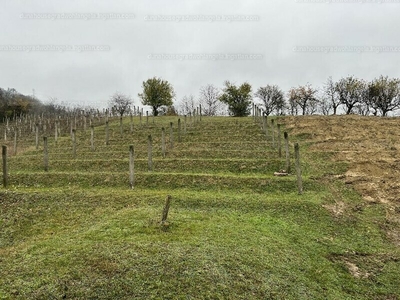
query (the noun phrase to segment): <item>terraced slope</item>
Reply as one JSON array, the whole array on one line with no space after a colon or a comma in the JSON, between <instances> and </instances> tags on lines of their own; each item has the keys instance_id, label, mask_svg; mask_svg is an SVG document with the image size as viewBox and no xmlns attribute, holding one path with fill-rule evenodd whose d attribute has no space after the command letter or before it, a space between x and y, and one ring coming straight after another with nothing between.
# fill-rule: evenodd
<instances>
[{"instance_id":1,"label":"terraced slope","mask_svg":"<svg viewBox=\"0 0 400 300\"><path fill-rule=\"evenodd\" d=\"M77 151L74 159L69 131L56 142L49 136L49 172L43 171L43 148L35 149L33 135L19 142L21 152L9 158L9 187L1 192L0 254L0 298L9 299L66 299L297 299L338 298L361 299L379 298L388 299L398 297L398 250L386 238L380 227L385 218L384 211L378 206L369 206L336 217L325 207L333 202L333 193L350 207L358 207L363 201L360 196L340 182L326 182L319 176L327 173L340 175L347 170L345 164L329 160L327 154L316 152L302 160L305 193L298 196L295 176L275 177L273 173L285 167L285 162L272 143L270 127L268 137L254 118L205 118L195 123L188 120L185 132L178 143L177 117L160 117L141 126L135 117L133 133L129 129L129 119L124 120L124 131L121 137L118 120L111 122L109 145L105 145L105 126L100 124L95 127L94 152L90 147L90 130L77 129ZM135 150L135 189L129 188L129 148L132 143ZM167 226L161 227L159 223L166 195L173 197ZM153 140L153 171L148 170L147 138L151 133ZM161 127L166 127L166 158L161 155ZM174 147L169 147L169 122L174 122ZM291 140L299 141L304 152L308 147L301 135Z\"/></svg>"},{"instance_id":2,"label":"terraced slope","mask_svg":"<svg viewBox=\"0 0 400 300\"><path fill-rule=\"evenodd\" d=\"M186 133L181 128L181 142L178 141L177 118L157 119L157 123L134 127L134 133L129 133L129 126L126 126L126 132L121 136L116 122L111 134L109 145L105 145L104 127L95 128L95 151L91 151L89 132L78 131L76 157L73 157L72 140L68 136L58 140L57 144L49 139L49 172L44 172L42 147L38 150L25 151L23 155L12 157L9 161L10 182L15 186L57 187L68 185L78 188L101 187L116 187L124 189L129 185L129 145L133 143L135 151L135 187L140 188L179 188L207 190L214 187L221 188L231 188L261 192L281 186L289 191L295 190L292 179L278 178L272 176L274 172L285 166L284 160L277 158L277 150L270 147L265 134L251 119L243 120L228 119L224 120L203 119L202 123L187 124ZM171 148L169 127L166 133L166 157L162 157L161 136L163 126L168 127L170 121L175 121L173 148ZM148 135L153 135L153 149L152 153L153 172L148 172Z\"/></svg>"}]
</instances>

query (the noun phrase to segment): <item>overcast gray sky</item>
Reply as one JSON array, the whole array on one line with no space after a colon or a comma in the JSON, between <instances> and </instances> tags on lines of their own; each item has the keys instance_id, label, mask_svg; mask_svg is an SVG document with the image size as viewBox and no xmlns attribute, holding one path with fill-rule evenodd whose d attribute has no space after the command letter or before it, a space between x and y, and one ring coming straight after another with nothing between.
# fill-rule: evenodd
<instances>
[{"instance_id":1,"label":"overcast gray sky","mask_svg":"<svg viewBox=\"0 0 400 300\"><path fill-rule=\"evenodd\" d=\"M369 80L382 74L392 77L400 77L400 36L398 32L400 25L400 0L271 0L249 0L245 1L229 0L155 1L57 0L0 0L1 9L0 14L0 88L12 87L25 94L32 94L34 88L36 97L45 102L51 97L73 105L105 107L110 96L116 91L131 95L136 105L140 104L137 94L141 91L141 82L155 76L168 80L174 87L179 101L184 95L194 94L196 98L200 87L210 83L221 88L225 80L241 83L247 80L256 89L267 84L277 84L286 92L290 87L310 83L315 86L321 86L330 75L335 81L348 74Z\"/></svg>"}]
</instances>

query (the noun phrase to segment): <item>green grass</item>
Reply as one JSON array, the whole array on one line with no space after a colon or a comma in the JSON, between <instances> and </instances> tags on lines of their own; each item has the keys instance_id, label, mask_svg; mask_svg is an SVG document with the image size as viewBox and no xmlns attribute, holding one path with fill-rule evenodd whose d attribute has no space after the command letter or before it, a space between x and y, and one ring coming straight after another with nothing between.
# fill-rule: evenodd
<instances>
[{"instance_id":1,"label":"green grass","mask_svg":"<svg viewBox=\"0 0 400 300\"><path fill-rule=\"evenodd\" d=\"M175 149L169 149L165 160L158 151L154 153L154 172L147 172L145 136L150 132L155 135L176 118L157 118L155 123L141 129L136 126L133 134L118 140L118 121L111 123L114 133L113 143L107 147L99 134L96 141L101 146L94 151L78 148L77 158L68 163L71 149L69 137L64 137L50 149L50 171L46 173L41 170L42 151L31 150L10 159L10 187L0 192L1 206L0 235L0 299L314 299L399 299L399 250L387 240L383 227L385 223L385 209L377 204L367 204L351 189L331 176L345 171L347 165L330 160L330 153L307 153L308 136L297 137L302 147L304 182L304 195L298 195L294 176L274 177L273 173L286 165L252 118L203 118L201 130L199 124L190 126L181 143L175 142ZM128 144L136 145L136 189L128 189ZM167 226L158 225L166 195L173 196ZM345 204L342 214L335 216L325 207L339 200ZM362 277L356 278L349 272L348 263L356 264ZM87 134L80 133L79 140L88 147ZM214 137L222 135L221 142L207 140L207 134ZM95 132L105 132L100 125ZM120 155L111 157L106 151Z\"/></svg>"}]
</instances>

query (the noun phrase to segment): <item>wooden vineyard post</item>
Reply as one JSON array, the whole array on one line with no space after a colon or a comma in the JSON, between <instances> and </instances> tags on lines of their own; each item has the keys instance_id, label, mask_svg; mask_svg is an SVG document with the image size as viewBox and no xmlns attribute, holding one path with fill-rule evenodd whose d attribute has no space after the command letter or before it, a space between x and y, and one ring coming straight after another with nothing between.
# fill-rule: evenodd
<instances>
[{"instance_id":1,"label":"wooden vineyard post","mask_svg":"<svg viewBox=\"0 0 400 300\"><path fill-rule=\"evenodd\" d=\"M162 127L162 155L164 159L166 155L165 151L166 152L165 134L165 129L166 128Z\"/></svg>"},{"instance_id":2,"label":"wooden vineyard post","mask_svg":"<svg viewBox=\"0 0 400 300\"><path fill-rule=\"evenodd\" d=\"M178 142L181 142L181 121L179 117L178 122Z\"/></svg>"},{"instance_id":3,"label":"wooden vineyard post","mask_svg":"<svg viewBox=\"0 0 400 300\"><path fill-rule=\"evenodd\" d=\"M262 119L262 129L265 130L266 130L266 115L264 111Z\"/></svg>"},{"instance_id":4,"label":"wooden vineyard post","mask_svg":"<svg viewBox=\"0 0 400 300\"><path fill-rule=\"evenodd\" d=\"M140 124L141 129L143 125L142 122L142 112L139 113L140 123Z\"/></svg>"},{"instance_id":5,"label":"wooden vineyard post","mask_svg":"<svg viewBox=\"0 0 400 300\"><path fill-rule=\"evenodd\" d=\"M131 189L134 189L134 149L133 145L130 145L129 148L129 170L130 178L129 176L130 184Z\"/></svg>"},{"instance_id":6,"label":"wooden vineyard post","mask_svg":"<svg viewBox=\"0 0 400 300\"><path fill-rule=\"evenodd\" d=\"M171 199L171 197L169 194L166 198L166 200L162 215L161 224L161 225L165 225L165 223L166 223L169 211Z\"/></svg>"},{"instance_id":7,"label":"wooden vineyard post","mask_svg":"<svg viewBox=\"0 0 400 300\"><path fill-rule=\"evenodd\" d=\"M58 129L58 136L61 136L61 128L60 121L57 121Z\"/></svg>"},{"instance_id":8,"label":"wooden vineyard post","mask_svg":"<svg viewBox=\"0 0 400 300\"><path fill-rule=\"evenodd\" d=\"M39 146L39 124L36 123L36 133L35 131L36 135L36 141L35 139L36 143L35 143L36 145L36 150L38 150Z\"/></svg>"},{"instance_id":9,"label":"wooden vineyard post","mask_svg":"<svg viewBox=\"0 0 400 300\"><path fill-rule=\"evenodd\" d=\"M110 122L106 121L106 145L109 145L109 123Z\"/></svg>"},{"instance_id":10,"label":"wooden vineyard post","mask_svg":"<svg viewBox=\"0 0 400 300\"><path fill-rule=\"evenodd\" d=\"M15 130L14 135L14 155L17 155L17 130Z\"/></svg>"},{"instance_id":11,"label":"wooden vineyard post","mask_svg":"<svg viewBox=\"0 0 400 300\"><path fill-rule=\"evenodd\" d=\"M152 136L150 135L148 135L148 170L149 172L153 171L152 153Z\"/></svg>"},{"instance_id":12,"label":"wooden vineyard post","mask_svg":"<svg viewBox=\"0 0 400 300\"><path fill-rule=\"evenodd\" d=\"M272 119L271 122L271 129L272 141L272 145L274 149L275 147L275 132L274 119Z\"/></svg>"},{"instance_id":13,"label":"wooden vineyard post","mask_svg":"<svg viewBox=\"0 0 400 300\"><path fill-rule=\"evenodd\" d=\"M55 130L54 134L55 140L55 144L57 144L58 136L58 125L56 120L55 123Z\"/></svg>"},{"instance_id":14,"label":"wooden vineyard post","mask_svg":"<svg viewBox=\"0 0 400 300\"><path fill-rule=\"evenodd\" d=\"M48 141L46 136L43 137L44 153L44 171L47 172L48 170L48 161L49 163L48 154Z\"/></svg>"},{"instance_id":15,"label":"wooden vineyard post","mask_svg":"<svg viewBox=\"0 0 400 300\"><path fill-rule=\"evenodd\" d=\"M133 131L133 116L131 112L130 114L130 132L132 135Z\"/></svg>"},{"instance_id":16,"label":"wooden vineyard post","mask_svg":"<svg viewBox=\"0 0 400 300\"><path fill-rule=\"evenodd\" d=\"M3 145L2 148L2 153L3 171L3 187L6 188L7 188L8 182L7 165L7 146Z\"/></svg>"},{"instance_id":17,"label":"wooden vineyard post","mask_svg":"<svg viewBox=\"0 0 400 300\"><path fill-rule=\"evenodd\" d=\"M123 119L121 115L120 117L120 132L121 138L123 135Z\"/></svg>"},{"instance_id":18,"label":"wooden vineyard post","mask_svg":"<svg viewBox=\"0 0 400 300\"><path fill-rule=\"evenodd\" d=\"M148 111L146 111L146 126L148 126L149 122L149 118Z\"/></svg>"},{"instance_id":19,"label":"wooden vineyard post","mask_svg":"<svg viewBox=\"0 0 400 300\"><path fill-rule=\"evenodd\" d=\"M71 119L70 126L70 135L72 139L72 131L74 127L73 125L73 121Z\"/></svg>"},{"instance_id":20,"label":"wooden vineyard post","mask_svg":"<svg viewBox=\"0 0 400 300\"><path fill-rule=\"evenodd\" d=\"M289 148L288 133L286 132L284 132L285 145L286 159L286 171L289 175L290 171L290 159Z\"/></svg>"},{"instance_id":21,"label":"wooden vineyard post","mask_svg":"<svg viewBox=\"0 0 400 300\"><path fill-rule=\"evenodd\" d=\"M199 111L200 123L202 120L202 108L200 103L199 105Z\"/></svg>"},{"instance_id":22,"label":"wooden vineyard post","mask_svg":"<svg viewBox=\"0 0 400 300\"><path fill-rule=\"evenodd\" d=\"M282 156L281 138L281 124L277 124L278 134L278 153L280 159Z\"/></svg>"},{"instance_id":23,"label":"wooden vineyard post","mask_svg":"<svg viewBox=\"0 0 400 300\"><path fill-rule=\"evenodd\" d=\"M268 140L268 128L267 117L265 113L263 115L263 124L266 136L267 142Z\"/></svg>"},{"instance_id":24,"label":"wooden vineyard post","mask_svg":"<svg viewBox=\"0 0 400 300\"><path fill-rule=\"evenodd\" d=\"M184 115L184 135L186 135L186 129L187 115Z\"/></svg>"},{"instance_id":25,"label":"wooden vineyard post","mask_svg":"<svg viewBox=\"0 0 400 300\"><path fill-rule=\"evenodd\" d=\"M73 151L73 157L75 160L76 156L76 129L73 129L72 131L72 135Z\"/></svg>"},{"instance_id":26,"label":"wooden vineyard post","mask_svg":"<svg viewBox=\"0 0 400 300\"><path fill-rule=\"evenodd\" d=\"M174 145L173 136L173 124L174 123L170 122L170 149L173 149Z\"/></svg>"},{"instance_id":27,"label":"wooden vineyard post","mask_svg":"<svg viewBox=\"0 0 400 300\"><path fill-rule=\"evenodd\" d=\"M298 193L301 195L303 192L302 176L301 171L300 160L300 156L299 145L297 142L294 147L295 151L295 163L297 179Z\"/></svg>"},{"instance_id":28,"label":"wooden vineyard post","mask_svg":"<svg viewBox=\"0 0 400 300\"><path fill-rule=\"evenodd\" d=\"M91 133L90 137L91 147L91 151L94 151L94 127L95 126L91 125Z\"/></svg>"}]
</instances>

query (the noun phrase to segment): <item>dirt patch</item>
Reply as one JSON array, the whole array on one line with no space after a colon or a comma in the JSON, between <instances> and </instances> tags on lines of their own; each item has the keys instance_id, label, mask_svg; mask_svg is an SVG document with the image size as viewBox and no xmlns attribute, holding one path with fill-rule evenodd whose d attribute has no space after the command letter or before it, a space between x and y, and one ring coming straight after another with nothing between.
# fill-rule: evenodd
<instances>
[{"instance_id":1,"label":"dirt patch","mask_svg":"<svg viewBox=\"0 0 400 300\"><path fill-rule=\"evenodd\" d=\"M368 272L362 271L361 271L357 265L349 261L345 261L345 264L349 271L352 275L353 277L358 278L368 278L370 274Z\"/></svg>"},{"instance_id":2,"label":"dirt patch","mask_svg":"<svg viewBox=\"0 0 400 300\"><path fill-rule=\"evenodd\" d=\"M333 204L326 204L322 206L327 209L329 211L336 217L337 217L341 216L344 212L345 206L344 202L340 201Z\"/></svg>"},{"instance_id":3,"label":"dirt patch","mask_svg":"<svg viewBox=\"0 0 400 300\"><path fill-rule=\"evenodd\" d=\"M387 212L386 220L389 224L388 237L400 247L400 118L367 117L351 115L348 116L319 116L289 117L285 118L286 128L291 130L292 134L304 138L314 144L310 147L312 151L328 151L334 153L334 159L338 161L347 162L349 166L348 171L340 176L346 184L352 185L363 197L366 202L384 204ZM342 209L340 203L324 206L335 214L340 214Z\"/></svg>"}]
</instances>

